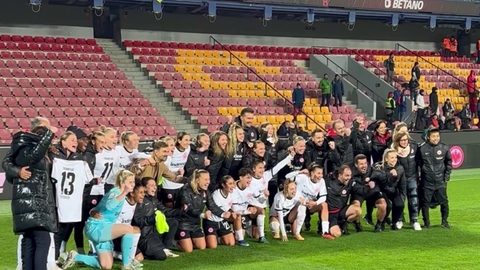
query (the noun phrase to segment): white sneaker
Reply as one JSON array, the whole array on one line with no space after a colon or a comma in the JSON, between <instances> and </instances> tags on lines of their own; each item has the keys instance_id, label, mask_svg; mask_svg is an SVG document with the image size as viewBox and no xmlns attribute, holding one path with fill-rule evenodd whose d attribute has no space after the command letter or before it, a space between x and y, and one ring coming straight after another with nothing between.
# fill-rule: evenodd
<instances>
[{"instance_id":1,"label":"white sneaker","mask_svg":"<svg viewBox=\"0 0 480 270\"><path fill-rule=\"evenodd\" d=\"M421 225L417 222L416 221L413 225L413 229L417 231L421 231L422 230Z\"/></svg>"},{"instance_id":2,"label":"white sneaker","mask_svg":"<svg viewBox=\"0 0 480 270\"><path fill-rule=\"evenodd\" d=\"M402 229L403 225L403 222L402 221L398 221L395 225L396 225L397 229L400 229L398 230Z\"/></svg>"},{"instance_id":3,"label":"white sneaker","mask_svg":"<svg viewBox=\"0 0 480 270\"><path fill-rule=\"evenodd\" d=\"M164 249L164 251L167 257L174 258L179 257L179 255L174 253L169 249Z\"/></svg>"},{"instance_id":4,"label":"white sneaker","mask_svg":"<svg viewBox=\"0 0 480 270\"><path fill-rule=\"evenodd\" d=\"M122 256L121 252L115 251L113 251L113 258L115 259L122 260Z\"/></svg>"}]
</instances>

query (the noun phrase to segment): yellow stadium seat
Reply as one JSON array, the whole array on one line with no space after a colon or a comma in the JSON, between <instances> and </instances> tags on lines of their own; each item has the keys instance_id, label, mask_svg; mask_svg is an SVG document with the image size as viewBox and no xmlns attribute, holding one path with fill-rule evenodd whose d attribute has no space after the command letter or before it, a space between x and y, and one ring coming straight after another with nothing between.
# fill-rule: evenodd
<instances>
[{"instance_id":1,"label":"yellow stadium seat","mask_svg":"<svg viewBox=\"0 0 480 270\"><path fill-rule=\"evenodd\" d=\"M479 119L478 118L474 118L474 125L477 125L479 121Z\"/></svg>"},{"instance_id":2,"label":"yellow stadium seat","mask_svg":"<svg viewBox=\"0 0 480 270\"><path fill-rule=\"evenodd\" d=\"M252 90L257 89L256 85L252 82L247 82L246 85L247 89Z\"/></svg>"},{"instance_id":3,"label":"yellow stadium seat","mask_svg":"<svg viewBox=\"0 0 480 270\"><path fill-rule=\"evenodd\" d=\"M218 60L220 65L224 66L228 66L230 64L228 59L220 59Z\"/></svg>"},{"instance_id":4,"label":"yellow stadium seat","mask_svg":"<svg viewBox=\"0 0 480 270\"><path fill-rule=\"evenodd\" d=\"M460 96L460 90L454 89L456 90L452 90L454 96Z\"/></svg>"},{"instance_id":5,"label":"yellow stadium seat","mask_svg":"<svg viewBox=\"0 0 480 270\"><path fill-rule=\"evenodd\" d=\"M317 125L315 124L308 124L307 126L307 130L310 131L312 131L316 129Z\"/></svg>"},{"instance_id":6,"label":"yellow stadium seat","mask_svg":"<svg viewBox=\"0 0 480 270\"><path fill-rule=\"evenodd\" d=\"M238 85L238 89L241 90L246 90L247 88L246 83L242 82L239 82Z\"/></svg>"},{"instance_id":7,"label":"yellow stadium seat","mask_svg":"<svg viewBox=\"0 0 480 270\"><path fill-rule=\"evenodd\" d=\"M458 111L462 110L463 104L455 104L455 109Z\"/></svg>"},{"instance_id":8,"label":"yellow stadium seat","mask_svg":"<svg viewBox=\"0 0 480 270\"><path fill-rule=\"evenodd\" d=\"M444 103L445 101L445 97L441 96L438 97L439 103Z\"/></svg>"},{"instance_id":9,"label":"yellow stadium seat","mask_svg":"<svg viewBox=\"0 0 480 270\"><path fill-rule=\"evenodd\" d=\"M187 50L177 50L177 54L180 56L184 57L187 56Z\"/></svg>"},{"instance_id":10,"label":"yellow stadium seat","mask_svg":"<svg viewBox=\"0 0 480 270\"><path fill-rule=\"evenodd\" d=\"M219 58L220 56L220 52L218 51L209 51L211 56L209 57L215 58Z\"/></svg>"},{"instance_id":11,"label":"yellow stadium seat","mask_svg":"<svg viewBox=\"0 0 480 270\"><path fill-rule=\"evenodd\" d=\"M224 115L228 115L228 111L227 108L221 107L219 107L218 110L219 114Z\"/></svg>"},{"instance_id":12,"label":"yellow stadium seat","mask_svg":"<svg viewBox=\"0 0 480 270\"><path fill-rule=\"evenodd\" d=\"M323 122L323 116L321 115L314 115L313 117L315 121L319 123L322 122Z\"/></svg>"},{"instance_id":13,"label":"yellow stadium seat","mask_svg":"<svg viewBox=\"0 0 480 270\"><path fill-rule=\"evenodd\" d=\"M192 77L192 81L201 81L201 75L197 73L193 73Z\"/></svg>"},{"instance_id":14,"label":"yellow stadium seat","mask_svg":"<svg viewBox=\"0 0 480 270\"><path fill-rule=\"evenodd\" d=\"M453 90L452 89L448 89L446 92L446 95L449 96L453 96Z\"/></svg>"},{"instance_id":15,"label":"yellow stadium seat","mask_svg":"<svg viewBox=\"0 0 480 270\"><path fill-rule=\"evenodd\" d=\"M303 124L307 123L306 122L306 116L304 115L298 115L297 118L297 122Z\"/></svg>"},{"instance_id":16,"label":"yellow stadium seat","mask_svg":"<svg viewBox=\"0 0 480 270\"><path fill-rule=\"evenodd\" d=\"M221 90L224 89L228 89L229 87L227 83L225 82L221 82L220 81L219 86Z\"/></svg>"},{"instance_id":17,"label":"yellow stadium seat","mask_svg":"<svg viewBox=\"0 0 480 270\"><path fill-rule=\"evenodd\" d=\"M230 97L236 98L240 97L238 95L238 91L236 90L228 90L228 93Z\"/></svg>"},{"instance_id":18,"label":"yellow stadium seat","mask_svg":"<svg viewBox=\"0 0 480 270\"><path fill-rule=\"evenodd\" d=\"M211 89L211 86L210 81L201 81L200 83L202 87L202 88L207 89Z\"/></svg>"},{"instance_id":19,"label":"yellow stadium seat","mask_svg":"<svg viewBox=\"0 0 480 270\"><path fill-rule=\"evenodd\" d=\"M195 51L193 50L187 50L186 53L187 56L190 57L194 57L195 55Z\"/></svg>"},{"instance_id":20,"label":"yellow stadium seat","mask_svg":"<svg viewBox=\"0 0 480 270\"><path fill-rule=\"evenodd\" d=\"M330 114L328 107L321 107L321 113L324 114ZM327 122L330 122L326 120L324 120Z\"/></svg>"},{"instance_id":21,"label":"yellow stadium seat","mask_svg":"<svg viewBox=\"0 0 480 270\"><path fill-rule=\"evenodd\" d=\"M313 114L313 108L311 107L304 107L303 109L305 113L310 114L308 115Z\"/></svg>"},{"instance_id":22,"label":"yellow stadium seat","mask_svg":"<svg viewBox=\"0 0 480 270\"><path fill-rule=\"evenodd\" d=\"M239 86L238 88L238 83L236 82L229 82L228 85L229 89L238 90Z\"/></svg>"},{"instance_id":23,"label":"yellow stadium seat","mask_svg":"<svg viewBox=\"0 0 480 270\"><path fill-rule=\"evenodd\" d=\"M185 74L186 73L193 73L193 66L190 66L188 65L184 67Z\"/></svg>"},{"instance_id":24,"label":"yellow stadium seat","mask_svg":"<svg viewBox=\"0 0 480 270\"><path fill-rule=\"evenodd\" d=\"M192 67L193 71L193 72L198 73L203 73L202 68L201 66L197 65Z\"/></svg>"},{"instance_id":25,"label":"yellow stadium seat","mask_svg":"<svg viewBox=\"0 0 480 270\"><path fill-rule=\"evenodd\" d=\"M458 97L450 97L450 98L453 104L454 103L456 103L454 104L459 103L459 101Z\"/></svg>"},{"instance_id":26,"label":"yellow stadium seat","mask_svg":"<svg viewBox=\"0 0 480 270\"><path fill-rule=\"evenodd\" d=\"M319 106L313 106L313 114L318 115L322 114L321 113L321 111Z\"/></svg>"},{"instance_id":27,"label":"yellow stadium seat","mask_svg":"<svg viewBox=\"0 0 480 270\"><path fill-rule=\"evenodd\" d=\"M274 124L278 122L276 122L276 117L273 115L269 115L265 118L267 118L267 122Z\"/></svg>"},{"instance_id":28,"label":"yellow stadium seat","mask_svg":"<svg viewBox=\"0 0 480 270\"><path fill-rule=\"evenodd\" d=\"M285 118L285 120L290 122L293 121L293 116L291 115L286 115Z\"/></svg>"},{"instance_id":29,"label":"yellow stadium seat","mask_svg":"<svg viewBox=\"0 0 480 270\"><path fill-rule=\"evenodd\" d=\"M265 116L260 115L256 117L259 124L267 122L267 120Z\"/></svg>"},{"instance_id":30,"label":"yellow stadium seat","mask_svg":"<svg viewBox=\"0 0 480 270\"><path fill-rule=\"evenodd\" d=\"M245 52L238 52L237 55L237 57L242 58L246 58L247 57L247 53Z\"/></svg>"},{"instance_id":31,"label":"yellow stadium seat","mask_svg":"<svg viewBox=\"0 0 480 270\"><path fill-rule=\"evenodd\" d=\"M251 67L255 66L255 61L251 59L249 59L246 61L246 65Z\"/></svg>"},{"instance_id":32,"label":"yellow stadium seat","mask_svg":"<svg viewBox=\"0 0 480 270\"><path fill-rule=\"evenodd\" d=\"M465 97L458 97L458 102L464 104L468 103L467 102L465 99Z\"/></svg>"},{"instance_id":33,"label":"yellow stadium seat","mask_svg":"<svg viewBox=\"0 0 480 270\"><path fill-rule=\"evenodd\" d=\"M239 66L243 66L243 65L238 59L234 58L232 58L230 64L230 65Z\"/></svg>"},{"instance_id":34,"label":"yellow stadium seat","mask_svg":"<svg viewBox=\"0 0 480 270\"><path fill-rule=\"evenodd\" d=\"M332 121L331 115L329 115L325 114L323 117L325 122L327 123L331 123Z\"/></svg>"},{"instance_id":35,"label":"yellow stadium seat","mask_svg":"<svg viewBox=\"0 0 480 270\"><path fill-rule=\"evenodd\" d=\"M203 63L208 66L214 65L211 58L203 58Z\"/></svg>"},{"instance_id":36,"label":"yellow stadium seat","mask_svg":"<svg viewBox=\"0 0 480 270\"><path fill-rule=\"evenodd\" d=\"M245 90L239 90L241 91L237 91L237 93L238 97L242 98L246 98L247 96L247 94Z\"/></svg>"},{"instance_id":37,"label":"yellow stadium seat","mask_svg":"<svg viewBox=\"0 0 480 270\"><path fill-rule=\"evenodd\" d=\"M255 59L255 66L264 66L263 60L261 60L257 59L256 61Z\"/></svg>"},{"instance_id":38,"label":"yellow stadium seat","mask_svg":"<svg viewBox=\"0 0 480 270\"><path fill-rule=\"evenodd\" d=\"M202 58L207 57L211 57L211 55L210 51L203 50L199 50L197 51L196 52L196 56Z\"/></svg>"},{"instance_id":39,"label":"yellow stadium seat","mask_svg":"<svg viewBox=\"0 0 480 270\"><path fill-rule=\"evenodd\" d=\"M272 70L273 74L281 74L281 71L279 67L273 67Z\"/></svg>"},{"instance_id":40,"label":"yellow stadium seat","mask_svg":"<svg viewBox=\"0 0 480 270\"><path fill-rule=\"evenodd\" d=\"M246 97L253 98L257 96L256 93L258 91L248 90L246 92Z\"/></svg>"},{"instance_id":41,"label":"yellow stadium seat","mask_svg":"<svg viewBox=\"0 0 480 270\"><path fill-rule=\"evenodd\" d=\"M191 58L193 59L193 63L196 65L203 65L203 59L205 58Z\"/></svg>"},{"instance_id":42,"label":"yellow stadium seat","mask_svg":"<svg viewBox=\"0 0 480 270\"><path fill-rule=\"evenodd\" d=\"M254 68L257 73L260 74L264 74L265 72L265 71L264 67L256 67Z\"/></svg>"},{"instance_id":43,"label":"yellow stadium seat","mask_svg":"<svg viewBox=\"0 0 480 270\"><path fill-rule=\"evenodd\" d=\"M284 115L277 115L276 118L276 123L281 123L285 122L285 118L286 119Z\"/></svg>"},{"instance_id":44,"label":"yellow stadium seat","mask_svg":"<svg viewBox=\"0 0 480 270\"><path fill-rule=\"evenodd\" d=\"M312 105L311 100L311 99L306 98L304 104L304 106L311 106Z\"/></svg>"},{"instance_id":45,"label":"yellow stadium seat","mask_svg":"<svg viewBox=\"0 0 480 270\"><path fill-rule=\"evenodd\" d=\"M211 83L210 81L210 85L212 89L218 90L222 90L222 88L220 88L220 86L218 82L216 82L212 81Z\"/></svg>"},{"instance_id":46,"label":"yellow stadium seat","mask_svg":"<svg viewBox=\"0 0 480 270\"><path fill-rule=\"evenodd\" d=\"M179 72L181 72L179 73L184 72L184 66L180 65L175 65L175 71Z\"/></svg>"},{"instance_id":47,"label":"yellow stadium seat","mask_svg":"<svg viewBox=\"0 0 480 270\"><path fill-rule=\"evenodd\" d=\"M188 73L183 73L182 76L184 79L184 80L188 81L192 81L192 74Z\"/></svg>"},{"instance_id":48,"label":"yellow stadium seat","mask_svg":"<svg viewBox=\"0 0 480 270\"><path fill-rule=\"evenodd\" d=\"M283 95L288 98L292 98L292 92L287 90L283 92Z\"/></svg>"},{"instance_id":49,"label":"yellow stadium seat","mask_svg":"<svg viewBox=\"0 0 480 270\"><path fill-rule=\"evenodd\" d=\"M193 65L195 63L195 59L200 59L198 58L185 58L185 64L189 65Z\"/></svg>"},{"instance_id":50,"label":"yellow stadium seat","mask_svg":"<svg viewBox=\"0 0 480 270\"><path fill-rule=\"evenodd\" d=\"M176 57L176 59L175 59L177 63L182 65L185 64L185 60L186 61L184 57Z\"/></svg>"}]
</instances>

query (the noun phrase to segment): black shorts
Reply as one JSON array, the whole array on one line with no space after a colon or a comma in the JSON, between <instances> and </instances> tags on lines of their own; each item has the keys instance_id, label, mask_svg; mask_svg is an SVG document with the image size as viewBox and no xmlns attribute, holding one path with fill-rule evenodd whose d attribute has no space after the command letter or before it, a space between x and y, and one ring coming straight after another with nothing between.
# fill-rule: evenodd
<instances>
[{"instance_id":1,"label":"black shorts","mask_svg":"<svg viewBox=\"0 0 480 270\"><path fill-rule=\"evenodd\" d=\"M180 189L164 189L159 187L159 189L157 193L157 196L160 201L165 204L166 203L175 203L176 199L177 199L178 195Z\"/></svg>"},{"instance_id":2,"label":"black shorts","mask_svg":"<svg viewBox=\"0 0 480 270\"><path fill-rule=\"evenodd\" d=\"M203 230L200 226L197 226L193 229L195 230L186 230L178 229L175 236L175 240L192 239L197 238L201 238L205 236Z\"/></svg>"},{"instance_id":3,"label":"black shorts","mask_svg":"<svg viewBox=\"0 0 480 270\"><path fill-rule=\"evenodd\" d=\"M371 207L375 207L376 201L383 198L384 200L385 198L385 194L379 191L377 192L376 192L366 198L366 204Z\"/></svg>"},{"instance_id":4,"label":"black shorts","mask_svg":"<svg viewBox=\"0 0 480 270\"><path fill-rule=\"evenodd\" d=\"M241 218L242 229L245 230L247 229L248 223L253 223L253 222L250 217L249 215L243 215Z\"/></svg>"},{"instance_id":5,"label":"black shorts","mask_svg":"<svg viewBox=\"0 0 480 270\"><path fill-rule=\"evenodd\" d=\"M365 197L361 195L357 194L353 194L350 200L350 203L353 203L353 201L359 201L360 203L360 205L362 205L365 199Z\"/></svg>"},{"instance_id":6,"label":"black shorts","mask_svg":"<svg viewBox=\"0 0 480 270\"><path fill-rule=\"evenodd\" d=\"M115 251L120 252L122 251L121 248L122 237L120 237L113 240L114 250ZM139 248L138 246L135 254L135 255L139 255L137 254L141 253L141 250Z\"/></svg>"},{"instance_id":7,"label":"black shorts","mask_svg":"<svg viewBox=\"0 0 480 270\"><path fill-rule=\"evenodd\" d=\"M329 210L329 222L330 228L338 225L341 223L346 222L346 213L349 207L350 206L344 206L340 211L333 213L332 214Z\"/></svg>"},{"instance_id":8,"label":"black shorts","mask_svg":"<svg viewBox=\"0 0 480 270\"><path fill-rule=\"evenodd\" d=\"M221 237L222 237L231 233L232 233L232 228L231 224L227 221L215 222L205 219L203 221L203 230L206 236L211 235L215 235Z\"/></svg>"}]
</instances>

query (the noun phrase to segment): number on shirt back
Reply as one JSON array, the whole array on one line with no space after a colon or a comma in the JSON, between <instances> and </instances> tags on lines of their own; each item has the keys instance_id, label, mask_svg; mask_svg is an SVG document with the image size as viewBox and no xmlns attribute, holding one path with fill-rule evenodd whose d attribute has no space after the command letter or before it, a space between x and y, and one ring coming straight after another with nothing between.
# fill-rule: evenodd
<instances>
[{"instance_id":1,"label":"number on shirt back","mask_svg":"<svg viewBox=\"0 0 480 270\"><path fill-rule=\"evenodd\" d=\"M105 168L101 176L101 177L103 180L107 179L112 171L113 167L113 162L111 163L105 163L104 166Z\"/></svg>"},{"instance_id":2,"label":"number on shirt back","mask_svg":"<svg viewBox=\"0 0 480 270\"><path fill-rule=\"evenodd\" d=\"M222 223L225 230L230 230L230 225L228 221L223 221Z\"/></svg>"},{"instance_id":3,"label":"number on shirt back","mask_svg":"<svg viewBox=\"0 0 480 270\"><path fill-rule=\"evenodd\" d=\"M62 172L61 190L62 194L67 195L71 195L73 194L75 189L74 186L75 178L75 174L71 172Z\"/></svg>"}]
</instances>

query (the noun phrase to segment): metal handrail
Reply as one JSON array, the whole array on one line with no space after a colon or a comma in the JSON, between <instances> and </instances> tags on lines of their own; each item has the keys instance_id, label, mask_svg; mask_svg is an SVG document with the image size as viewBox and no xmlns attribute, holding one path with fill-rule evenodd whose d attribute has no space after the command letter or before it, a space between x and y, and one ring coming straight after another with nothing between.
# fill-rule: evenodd
<instances>
[{"instance_id":1,"label":"metal handrail","mask_svg":"<svg viewBox=\"0 0 480 270\"><path fill-rule=\"evenodd\" d=\"M231 51L227 48L225 46L212 36L210 36L211 44L212 44L212 48L217 44L224 50L228 52L230 57L230 63L232 62L232 58L234 58L240 63L247 68L247 77L249 72L253 74L259 78L263 83L265 83L266 90L270 90L270 89L276 92L285 102L285 107L286 109L288 105L293 106L293 103L273 86L266 81L263 77L256 72L256 70L250 67L245 63ZM311 117L306 113L302 110L300 111L306 118L306 123L305 130L307 130L308 122L308 120L317 125L317 127L326 132L327 130L324 128Z\"/></svg>"},{"instance_id":2,"label":"metal handrail","mask_svg":"<svg viewBox=\"0 0 480 270\"><path fill-rule=\"evenodd\" d=\"M422 59L423 61L428 63L434 67L436 68L437 77L440 76L449 76L453 78L459 82L458 89L460 90L462 86L466 87L467 86L467 82L462 80L456 76L441 68L437 65L433 63L417 53L407 48L399 43L396 43L396 51L399 52L400 48L411 53L417 58L417 62L419 62L418 59ZM444 74L438 74L440 70Z\"/></svg>"},{"instance_id":3,"label":"metal handrail","mask_svg":"<svg viewBox=\"0 0 480 270\"><path fill-rule=\"evenodd\" d=\"M351 51L352 53L347 55L354 55L360 57L362 60L363 61L368 63L377 69L381 73L386 76L388 76L387 72L382 70L381 68L376 68L376 64L365 58L364 56L353 50L345 47L327 47L327 48L330 53L332 48L339 49L347 49ZM311 49L312 54L316 54L313 52L316 52L315 48L326 48L324 47L316 46L312 46ZM404 83L393 77L392 80L396 83L400 85ZM380 76L373 73L372 74L376 76ZM391 87L395 88L394 86Z\"/></svg>"},{"instance_id":4,"label":"metal handrail","mask_svg":"<svg viewBox=\"0 0 480 270\"><path fill-rule=\"evenodd\" d=\"M369 91L369 93L365 93L373 100L372 97L377 97L381 99L382 101L386 101L386 98L381 96L377 94L367 86L364 84L359 80L332 60L332 59L327 56L323 54L321 56L325 57L327 60L327 67L329 62L333 63L336 67L340 69L343 73L357 81L356 86L356 87L358 91L361 91L358 85L360 84L362 86L362 90L365 89Z\"/></svg>"}]
</instances>

